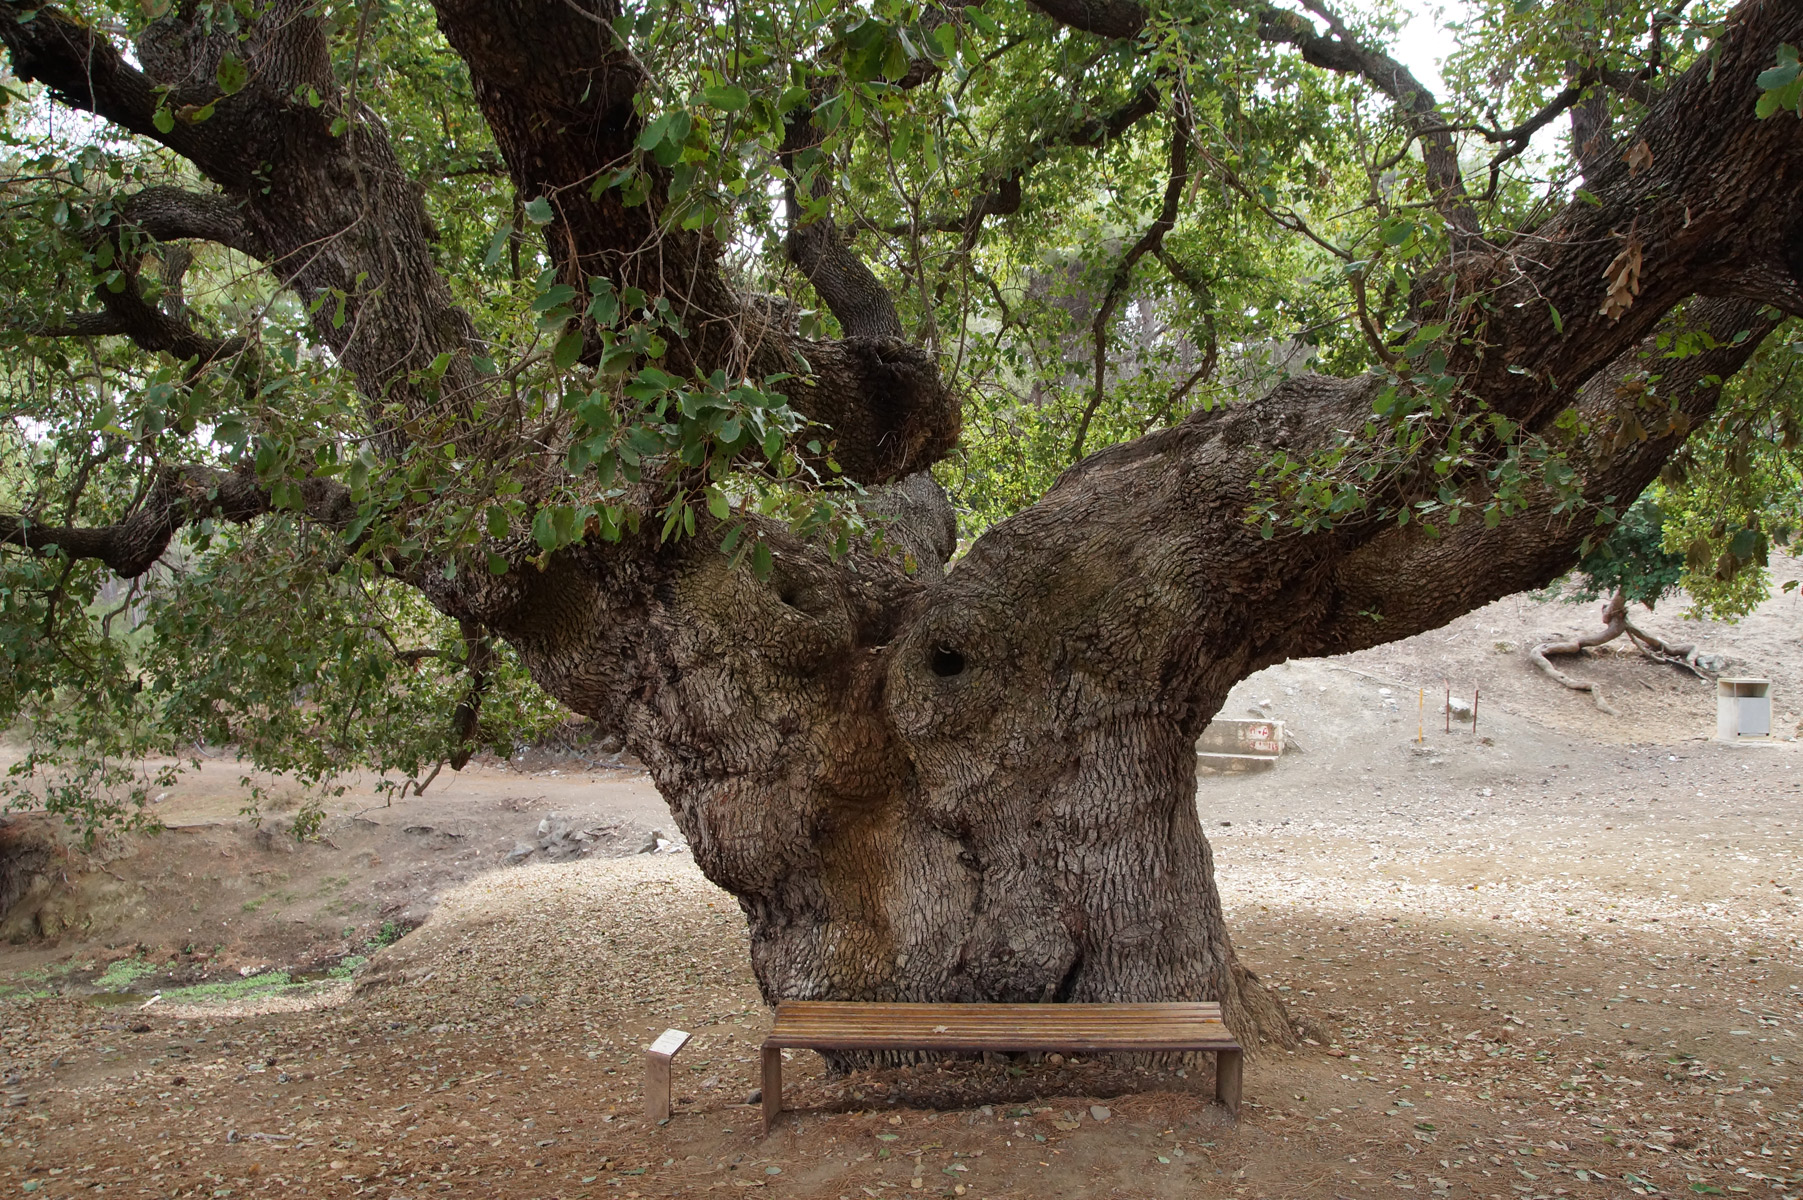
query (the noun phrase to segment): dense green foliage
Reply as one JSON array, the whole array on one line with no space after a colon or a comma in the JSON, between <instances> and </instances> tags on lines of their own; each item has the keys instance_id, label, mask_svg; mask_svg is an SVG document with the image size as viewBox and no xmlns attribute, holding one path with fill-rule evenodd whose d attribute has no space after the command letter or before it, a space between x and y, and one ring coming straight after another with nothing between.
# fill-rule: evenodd
<instances>
[{"instance_id":1,"label":"dense green foliage","mask_svg":"<svg viewBox=\"0 0 1803 1200\"><path fill-rule=\"evenodd\" d=\"M92 828L141 816L148 756L175 764L202 746L235 745L254 765L325 785L355 767L415 779L458 751L448 716L470 687L464 634L382 569L383 560L467 562L488 533L527 523L544 549L653 520L672 538L693 530L696 509L760 508L851 536L861 528L846 493L804 466L797 448L831 433L803 428L782 395L795 381L680 380L656 367L667 328L656 298L558 286L537 236L551 215L542 197L514 195L458 60L420 0L333 2L335 70L344 87L379 115L436 224L438 264L492 349L486 366L541 412L576 411L591 436L571 449L569 494L524 498L507 462L470 463L444 445L385 462L370 451L370 416L309 330L305 307L244 256L206 243L186 251L113 235L119 198L154 182L205 186L169 151L58 107L41 89L0 80L0 508L48 523L103 524L131 512L159 465L248 463L279 499L311 475L347 481L363 510L349 540L290 515L241 528L203 524L129 587L96 564L0 548L0 719L30 750L2 786L8 803L49 802ZM622 31L651 74L640 149L672 171L670 220L715 232L740 287L799 305L802 333L836 334L834 321L782 253L783 118L808 103L826 140L794 161L802 185L829 171L835 187L820 201L891 290L910 336L932 349L966 406L962 446L938 469L970 538L1039 497L1075 456L1249 397L1300 370L1390 369L1396 384L1353 442L1365 473L1317 462L1275 463L1266 528L1360 511L1365 483L1419 452L1420 417L1444 415L1443 329L1407 323L1411 281L1445 254L1446 232L1393 106L1358 80L1321 71L1258 34L1256 13L1226 0L1180 0L1160 7L1138 45L1071 34L1019 0L994 0L935 24L907 1L756 0L715 6L651 0L631 5ZM1594 586L1626 586L1649 601L1679 585L1714 613L1743 612L1764 593L1766 549L1795 523L1802 339L1793 326L1770 340L1651 504L1577 512L1603 539L1583 569ZM1677 70L1705 50L1726 6L1696 3L1674 17L1647 0L1481 0L1466 15L1442 103L1474 130L1512 127L1564 86L1574 66ZM1571 194L1578 178L1562 122L1486 173L1495 146L1469 131L1462 146L1487 229L1523 229ZM113 336L66 337L61 325L127 285L241 349L203 370ZM1559 485L1558 435L1518 441L1487 494L1430 493L1400 520L1500 519L1528 483ZM1083 133L1146 93L1186 96L1193 170L1163 247L1123 268L1125 253L1158 214L1179 129L1163 105L1107 140ZM495 647L475 741L504 751L559 719L504 647ZM131 37L168 6L92 0L75 7L96 25ZM594 381L577 368L579 311L619 350ZM1794 51L1761 80L1777 120L1797 107ZM971 203L1018 185L1018 203L966 234ZM1353 14L1353 33L1381 45L1396 19L1383 7ZM255 0L208 0L219 21L253 19ZM1622 437L1645 437L1657 404L1624 415ZM665 489L635 508L628 489L649 479ZM895 84L921 63L936 69L920 87ZM1612 95L1618 122L1635 120L1636 102ZM645 187L630 169L596 186ZM757 570L759 546L727 545ZM1460 462L1457 435L1434 470Z\"/></svg>"}]
</instances>

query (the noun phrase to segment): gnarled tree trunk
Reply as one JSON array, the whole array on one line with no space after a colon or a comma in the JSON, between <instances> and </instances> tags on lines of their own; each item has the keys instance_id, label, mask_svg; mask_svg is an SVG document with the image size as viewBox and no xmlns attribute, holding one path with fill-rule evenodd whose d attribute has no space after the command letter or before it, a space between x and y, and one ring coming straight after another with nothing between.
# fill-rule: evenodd
<instances>
[{"instance_id":1,"label":"gnarled tree trunk","mask_svg":"<svg viewBox=\"0 0 1803 1200\"><path fill-rule=\"evenodd\" d=\"M1255 403L1203 414L1075 465L1040 503L990 531L942 578L860 550L843 561L773 525L760 530L777 552L769 580L727 567L714 527L676 543L646 534L567 547L539 565L522 530L493 544L516 568L500 576L421 569L410 578L446 613L492 630L516 646L538 682L575 710L620 731L651 771L707 876L738 897L750 923L754 969L767 998L994 1000L1219 1000L1242 1037L1294 1037L1275 1003L1236 963L1194 797L1193 741L1238 679L1288 657L1344 652L1411 635L1569 569L1587 528L1550 494L1493 528L1476 519L1430 534L1374 514L1265 538L1246 516L1273 455L1307 458L1365 425L1382 380L1303 377ZM1570 457L1590 503L1624 503L1647 484L1777 320L1771 309L1803 311L1803 153L1795 120L1755 121L1755 78L1780 42L1803 38L1803 11L1791 0L1748 0L1706 64L1674 81L1638 131L1654 166L1599 159L1584 202L1514 242L1492 245L1478 232L1437 112L1401 84L1400 66L1274 18L1273 33L1325 65L1383 78L1434 135L1431 181L1460 233L1455 258L1420 289L1419 305L1465 313L1448 362L1470 394L1532 434L1575 403L1585 419ZM680 366L758 375L809 361L816 377L796 403L834 431L847 473L872 485L921 471L955 442L959 412L930 355L902 340L893 307L871 302L827 225L791 247L845 309L848 339L806 343L728 287L707 237L660 227L656 202L633 209L588 182L634 151L640 69L610 28L619 6L559 0L517 6L437 0L440 25L465 62L518 190L553 201L546 246L566 282L599 273L668 297L693 334L672 354ZM353 319L320 328L371 401L372 424L399 445L417 428L453 429L489 385L469 368L472 328L432 266L428 232L376 124L343 104L356 132L336 140L319 131L338 103L303 3L279 5L281 37L253 43L257 86L220 104L215 123L155 133L152 84L91 31L46 9L28 24L0 5L0 29L20 74L188 156L242 209L243 245L309 298L342 290ZM1673 419L1645 440L1616 447L1610 417L1653 371ZM144 61L159 81L201 97L212 70L206 46L177 40ZM1643 243L1641 289L1631 305L1602 312L1604 274L1628 230ZM1130 0L1099 6L1044 2L1048 14L1079 27L1130 37L1145 16ZM1715 335L1691 358L1663 360L1652 339L1674 322ZM1373 485L1371 513L1407 506L1429 487L1410 476ZM28 546L77 543L76 533L0 519L0 536ZM931 568L951 549L943 523L909 543ZM420 391L417 369L444 350L455 357L444 387ZM262 190L232 138L275 167L279 186ZM895 501L942 521L918 478ZM319 114L286 102L303 83L330 94ZM161 540L205 506L193 499L152 528ZM81 544L103 559L126 534L89 530ZM505 411L480 425L491 439L515 432ZM195 204L184 225L195 237L216 214ZM1481 497L1481 467L1450 482Z\"/></svg>"}]
</instances>

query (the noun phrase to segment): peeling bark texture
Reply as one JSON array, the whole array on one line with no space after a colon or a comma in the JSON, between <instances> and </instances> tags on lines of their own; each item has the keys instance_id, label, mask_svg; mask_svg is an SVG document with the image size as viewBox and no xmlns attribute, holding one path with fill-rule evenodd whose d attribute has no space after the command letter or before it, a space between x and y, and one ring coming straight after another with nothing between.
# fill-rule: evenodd
<instances>
[{"instance_id":1,"label":"peeling bark texture","mask_svg":"<svg viewBox=\"0 0 1803 1200\"><path fill-rule=\"evenodd\" d=\"M1407 474L1371 485L1371 516L1263 537L1247 515L1274 454L1306 459L1366 424L1381 378L1294 377L1258 401L1213 410L1080 461L1034 506L991 529L942 577L957 532L926 469L956 442L959 408L932 359L876 314L839 342L800 340L772 304L736 293L707 237L666 227L655 165L651 203L630 207L594 180L634 159L642 69L610 31L616 0L435 0L441 29L465 61L518 195L553 204L546 245L567 283L600 275L671 298L691 334L671 347L674 368L759 375L813 365L794 403L828 427L851 477L881 492L918 570L862 547L839 561L787 529L746 517L775 553L769 579L728 567L710 518L692 538L575 545L527 568L528 540L497 544L518 569L446 578L436 563L412 579L443 612L510 641L538 682L574 710L617 730L650 770L706 876L738 897L750 925L753 966L767 999L1218 1001L1244 1043L1295 1038L1281 1007L1235 959L1195 798L1193 741L1240 678L1290 657L1338 654L1409 636L1569 570L1591 525L1558 496L1537 493L1495 529L1471 519L1431 536L1386 516L1423 494ZM1418 291L1418 308L1452 322L1448 365L1472 395L1536 436L1575 404L1589 432L1565 449L1587 503L1625 505L1649 483L1777 322L1765 304L1799 304L1803 146L1794 120L1755 121L1756 79L1779 43L1803 41L1803 8L1792 0L1749 0L1733 12L1712 55L1664 88L1635 132L1652 165L1604 155L1579 202L1503 245L1470 236ZM0 4L0 32L19 74L191 159L228 201L157 218L172 235L232 237L308 300L344 294L350 319L318 330L354 375L390 448L441 424L476 442L506 422L457 427L484 386L467 363L475 335L432 263L426 218L375 118L333 90L323 41L303 0L281 0L245 48L255 81L201 125L154 132L155 87L170 86L172 104L210 99L215 44L178 23L152 27L135 70L96 32L46 8L21 25L16 4ZM0 537L142 570L200 506L184 473L139 513L109 530L52 530L4 517ZM1304 23L1269 26L1328 66L1383 77L1432 149L1432 112L1390 66ZM1128 0L1038 0L1047 16L1106 38L1136 38L1146 13ZM1602 313L1604 270L1631 228L1643 245L1642 289L1626 309ZM1641 396L1670 421L1618 447L1614 414ZM249 520L267 504L247 481L216 480L224 516ZM1664 359L1654 339L1680 327L1708 331L1708 350ZM456 356L442 389L416 380L440 351ZM318 111L289 103L299 82L329 98ZM1442 205L1464 204L1456 173L1443 180ZM329 521L339 500L324 490L307 499ZM863 286L832 245L836 278ZM1483 500L1483 477L1455 481Z\"/></svg>"}]
</instances>

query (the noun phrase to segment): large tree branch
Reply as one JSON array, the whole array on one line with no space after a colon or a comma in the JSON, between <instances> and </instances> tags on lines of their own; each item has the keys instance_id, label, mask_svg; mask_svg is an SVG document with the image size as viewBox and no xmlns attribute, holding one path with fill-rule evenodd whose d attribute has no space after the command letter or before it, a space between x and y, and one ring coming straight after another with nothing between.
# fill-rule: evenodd
<instances>
[{"instance_id":1,"label":"large tree branch","mask_svg":"<svg viewBox=\"0 0 1803 1200\"><path fill-rule=\"evenodd\" d=\"M825 212L810 215L808 200L817 203L827 198L831 189L830 165L819 157L820 132L811 120L811 110L803 109L791 114L785 127L781 158L786 177L783 184L787 225L784 249L850 337L901 339L904 331L891 294L844 239L831 215ZM802 198L800 176L804 174L811 179L807 199Z\"/></svg>"},{"instance_id":2,"label":"large tree branch","mask_svg":"<svg viewBox=\"0 0 1803 1200\"><path fill-rule=\"evenodd\" d=\"M188 262L184 251L165 260L165 282L179 302L168 311L147 301L142 294L137 257L124 243L121 227L116 223L95 240L111 243L118 276L116 288L103 283L94 290L105 312L75 314L30 330L41 336L60 337L125 336L149 353L167 352L181 360L195 360L197 369L242 353L250 344L244 337L216 338L196 331L183 314L179 299L180 277ZM188 207L187 200L206 199L173 189L152 189L172 195L153 196L142 208L146 231L180 237L193 236L196 227L252 244L251 234L239 224L235 228L224 216L237 214L226 204L220 212L209 206ZM120 206L125 212L138 207L145 193L138 193Z\"/></svg>"},{"instance_id":3,"label":"large tree branch","mask_svg":"<svg viewBox=\"0 0 1803 1200\"><path fill-rule=\"evenodd\" d=\"M39 335L53 337L124 336L151 353L167 352L180 360L195 360L198 368L233 357L248 348L249 342L239 337L220 339L197 332L190 324L146 302L138 291L135 277L129 277L126 289L116 294L103 287L96 291L107 311L100 313L76 313L31 331Z\"/></svg>"},{"instance_id":4,"label":"large tree branch","mask_svg":"<svg viewBox=\"0 0 1803 1200\"><path fill-rule=\"evenodd\" d=\"M720 247L704 234L671 227L665 220L670 174L635 146L642 124L635 99L646 83L640 63L614 35L611 23L621 12L616 0L580 7L551 0L501 8L476 0L435 0L440 27L469 67L477 98L521 196L550 198L556 216L545 228L546 247L563 281L582 290L595 275L669 299L687 334L670 344L669 365L680 373L758 378L813 369L806 382L786 388L795 409L830 428L835 459L852 478L875 483L920 470L949 451L960 427L957 400L942 384L931 355L888 334L825 342L801 340L762 305L749 303L729 283L719 263ZM592 187L597 175L635 166L650 177L648 202L628 205L619 187ZM887 328L887 314L873 310L868 322L854 316L853 327ZM819 262L843 269L846 265L824 248ZM856 271L840 270L839 281L853 283Z\"/></svg>"},{"instance_id":5,"label":"large tree branch","mask_svg":"<svg viewBox=\"0 0 1803 1200\"><path fill-rule=\"evenodd\" d=\"M103 34L50 7L0 3L0 35L21 78L43 80L62 102L97 114L186 157L226 193L217 199L154 188L121 204L121 215L159 237L208 237L262 259L308 305L315 333L357 380L381 446L395 452L420 430L437 436L476 409L486 387L470 362L483 347L437 269L423 205L373 112L345 101L334 79L329 46L310 0L275 0L243 29L216 24L185 6L148 26L136 46L140 71ZM113 314L116 323L180 350L180 333L141 313ZM227 51L242 59L249 79L241 91L221 97L216 72ZM499 433L491 422L456 439L470 450ZM445 351L453 357L441 376L426 370ZM306 88L321 96L317 108L293 99ZM159 106L169 109L169 132L156 128Z\"/></svg>"},{"instance_id":6,"label":"large tree branch","mask_svg":"<svg viewBox=\"0 0 1803 1200\"><path fill-rule=\"evenodd\" d=\"M1640 343L1668 313L1693 294L1746 294L1747 280L1795 275L1788 249L1803 223L1794 198L1803 191L1803 143L1788 126L1754 117L1758 77L1776 43L1803 38L1803 8L1777 0L1752 0L1738 9L1712 55L1672 82L1636 131L1645 148L1633 165L1618 157L1601 168L1581 201L1572 202L1542 226L1502 247L1456 261L1455 285L1447 292L1424 288L1425 306L1459 302L1459 296L1483 293L1490 312L1462 323L1471 338L1448 356L1466 386L1506 416L1532 424L1556 413L1577 386ZM1625 253L1639 257L1638 290L1606 303L1612 262Z\"/></svg>"},{"instance_id":7,"label":"large tree branch","mask_svg":"<svg viewBox=\"0 0 1803 1200\"><path fill-rule=\"evenodd\" d=\"M1321 35L1305 17L1287 10L1266 7L1258 13L1260 35L1268 41L1294 45L1308 63L1336 72L1358 76L1396 103L1412 133L1421 142L1429 192L1455 233L1455 242L1468 243L1479 237L1479 224L1467 194L1451 128L1430 91L1400 62L1355 40L1332 11L1313 2L1307 6L1329 23L1331 35Z\"/></svg>"},{"instance_id":8,"label":"large tree branch","mask_svg":"<svg viewBox=\"0 0 1803 1200\"><path fill-rule=\"evenodd\" d=\"M93 113L134 134L162 144L198 165L216 180L242 186L251 183L258 158L250 125L239 118L245 106L222 102L207 120L194 121L186 111L165 133L155 123L159 108L174 113L189 107L196 109L218 98L218 89L210 75L204 79L157 80L128 62L103 31L79 21L49 4L9 2L0 3L0 38L11 54L14 72L23 80L43 82L61 103ZM171 86L166 96L159 91L159 82Z\"/></svg>"},{"instance_id":9,"label":"large tree branch","mask_svg":"<svg viewBox=\"0 0 1803 1200\"><path fill-rule=\"evenodd\" d=\"M1060 23L1082 31L1113 39L1129 39L1137 37L1143 29L1147 18L1145 7L1134 0L1033 0L1033 6Z\"/></svg>"},{"instance_id":10,"label":"large tree branch","mask_svg":"<svg viewBox=\"0 0 1803 1200\"><path fill-rule=\"evenodd\" d=\"M197 466L163 469L131 515L111 525L88 527L43 524L24 514L0 514L0 542L38 552L54 551L68 559L97 559L122 577L135 578L151 568L181 529L211 517L242 524L274 511L269 493L248 474ZM302 512L330 528L343 529L355 516L356 508L345 485L321 478L301 481Z\"/></svg>"},{"instance_id":11,"label":"large tree branch","mask_svg":"<svg viewBox=\"0 0 1803 1200\"><path fill-rule=\"evenodd\" d=\"M263 240L246 219L242 204L222 195L194 192L158 184L116 201L119 213L125 222L159 241L195 239L213 242L260 260L267 259L269 251Z\"/></svg>"},{"instance_id":12,"label":"large tree branch","mask_svg":"<svg viewBox=\"0 0 1803 1200\"><path fill-rule=\"evenodd\" d=\"M1722 382L1739 371L1778 322L1762 314L1762 305L1744 300L1697 300L1677 319L1618 358L1584 387L1575 402L1589 434L1568 454L1581 479L1582 504L1542 490L1525 509L1492 530L1473 517L1432 537L1417 529L1390 527L1334 565L1329 607L1296 655L1337 654L1414 635L1505 595L1545 585L1572 567L1586 538L1595 536L1594 507L1625 508L1652 480L1693 429L1706 422L1719 403ZM1659 341L1683 330L1707 336L1713 348L1681 359L1668 358ZM1624 403L1639 409L1652 434L1622 445L1620 414ZM1644 381L1653 376L1650 395Z\"/></svg>"}]
</instances>

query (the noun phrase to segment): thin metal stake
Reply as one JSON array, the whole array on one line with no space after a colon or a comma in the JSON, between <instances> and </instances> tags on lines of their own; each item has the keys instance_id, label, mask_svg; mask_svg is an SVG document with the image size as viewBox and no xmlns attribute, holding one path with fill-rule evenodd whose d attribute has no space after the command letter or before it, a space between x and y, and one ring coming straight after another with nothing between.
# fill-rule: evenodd
<instances>
[{"instance_id":1,"label":"thin metal stake","mask_svg":"<svg viewBox=\"0 0 1803 1200\"><path fill-rule=\"evenodd\" d=\"M1442 679L1445 686L1445 733L1450 734L1450 684L1449 680Z\"/></svg>"},{"instance_id":2,"label":"thin metal stake","mask_svg":"<svg viewBox=\"0 0 1803 1200\"><path fill-rule=\"evenodd\" d=\"M1476 735L1478 726L1478 702L1480 690L1475 684L1474 686L1473 709L1472 716L1474 737Z\"/></svg>"}]
</instances>

